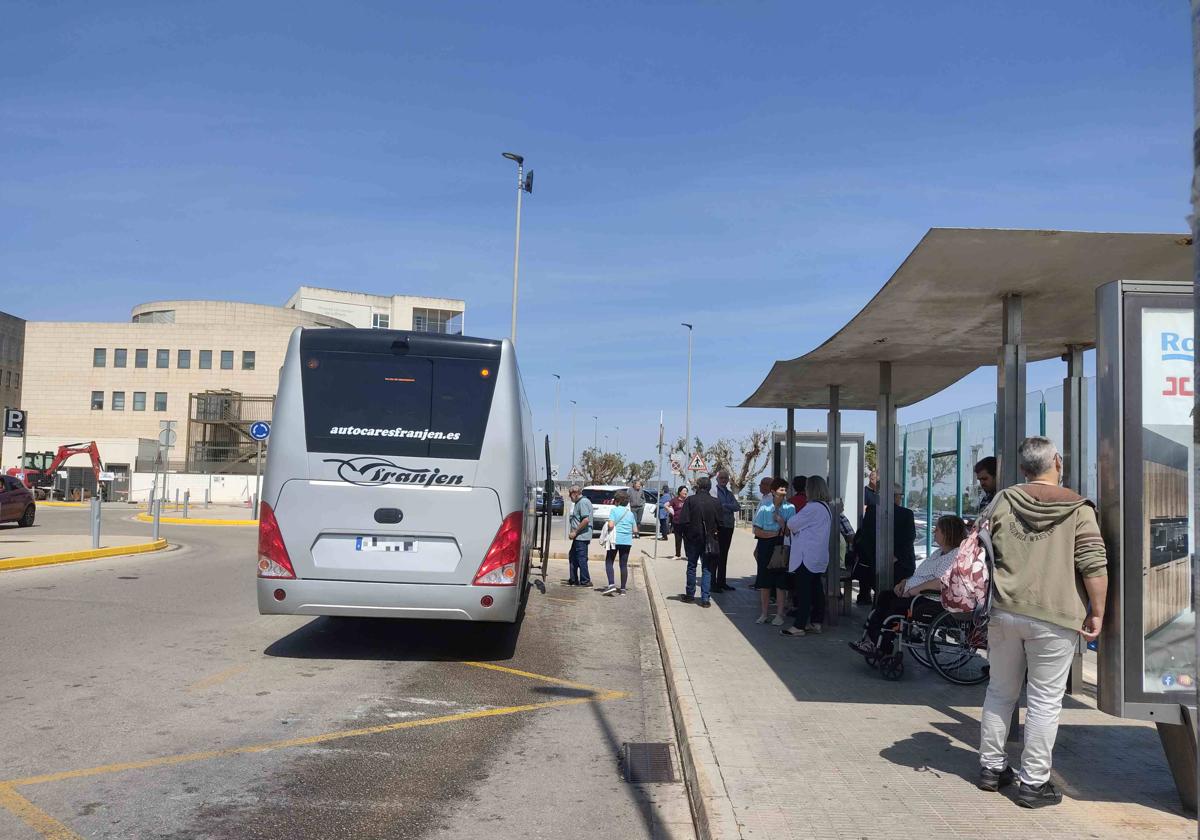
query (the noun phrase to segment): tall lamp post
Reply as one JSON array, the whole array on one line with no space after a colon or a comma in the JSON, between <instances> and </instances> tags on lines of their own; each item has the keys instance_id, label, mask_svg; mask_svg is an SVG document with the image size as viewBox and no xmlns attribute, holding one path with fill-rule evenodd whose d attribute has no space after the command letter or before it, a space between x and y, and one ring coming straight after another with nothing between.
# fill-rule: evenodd
<instances>
[{"instance_id":1,"label":"tall lamp post","mask_svg":"<svg viewBox=\"0 0 1200 840\"><path fill-rule=\"evenodd\" d=\"M559 403L561 383L561 376L557 374L552 374L556 381L555 388L554 420L553 423L553 451L554 461L561 463L558 434L559 422Z\"/></svg>"},{"instance_id":2,"label":"tall lamp post","mask_svg":"<svg viewBox=\"0 0 1200 840\"><path fill-rule=\"evenodd\" d=\"M576 400L570 400L572 408L572 435L571 439L572 459L572 469L575 469L577 463L576 458L576 424L577 402Z\"/></svg>"},{"instance_id":3,"label":"tall lamp post","mask_svg":"<svg viewBox=\"0 0 1200 840\"><path fill-rule=\"evenodd\" d=\"M598 451L598 416L593 415L594 425L594 442L593 449Z\"/></svg>"},{"instance_id":4,"label":"tall lamp post","mask_svg":"<svg viewBox=\"0 0 1200 840\"><path fill-rule=\"evenodd\" d=\"M510 340L515 344L516 334L520 241L522 196L524 192L532 193L533 179L534 174L532 170L526 175L523 169L524 157L518 154L510 152L503 152L502 156L517 163L517 188L516 221L513 274L511 323Z\"/></svg>"},{"instance_id":5,"label":"tall lamp post","mask_svg":"<svg viewBox=\"0 0 1200 840\"><path fill-rule=\"evenodd\" d=\"M688 360L687 383L687 397L685 417L685 454L690 455L690 449L692 445L690 435L690 414L692 390L692 366L693 344L693 325L689 323L682 323L680 324L688 329Z\"/></svg>"},{"instance_id":6,"label":"tall lamp post","mask_svg":"<svg viewBox=\"0 0 1200 840\"><path fill-rule=\"evenodd\" d=\"M614 427L616 431L615 440L615 451L619 452L620 450L619 440L620 430L620 426L618 425Z\"/></svg>"}]
</instances>

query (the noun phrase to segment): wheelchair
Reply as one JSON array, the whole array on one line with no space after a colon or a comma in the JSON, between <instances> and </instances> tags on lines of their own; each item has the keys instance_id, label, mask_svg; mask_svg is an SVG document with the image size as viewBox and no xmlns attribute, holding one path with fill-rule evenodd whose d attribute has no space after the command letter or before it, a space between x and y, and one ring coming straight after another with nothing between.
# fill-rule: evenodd
<instances>
[{"instance_id":1,"label":"wheelchair","mask_svg":"<svg viewBox=\"0 0 1200 840\"><path fill-rule=\"evenodd\" d=\"M905 613L887 616L883 621L876 650L865 657L869 665L877 668L883 678L892 681L899 680L904 675L906 650L920 665L932 669L949 682L960 685L975 685L988 680L986 619L981 620L971 614L948 612L941 607L940 601L923 596L915 597Z\"/></svg>"}]
</instances>

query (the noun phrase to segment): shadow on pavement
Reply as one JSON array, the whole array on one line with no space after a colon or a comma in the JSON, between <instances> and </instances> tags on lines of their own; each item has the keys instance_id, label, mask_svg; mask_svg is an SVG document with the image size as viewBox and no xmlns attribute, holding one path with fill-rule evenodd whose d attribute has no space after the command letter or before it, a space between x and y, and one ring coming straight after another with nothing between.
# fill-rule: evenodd
<instances>
[{"instance_id":1,"label":"shadow on pavement","mask_svg":"<svg viewBox=\"0 0 1200 840\"><path fill-rule=\"evenodd\" d=\"M377 618L354 618L322 617L317 618L268 646L263 653L273 657L305 659L336 659L392 661L500 661L513 659L520 626L458 622Z\"/></svg>"},{"instance_id":2,"label":"shadow on pavement","mask_svg":"<svg viewBox=\"0 0 1200 840\"><path fill-rule=\"evenodd\" d=\"M666 826L659 817L652 800L641 784L627 784L626 787L649 836L654 838L671 836ZM620 759L623 752L623 745L615 731L607 714L603 703L595 702L588 705L611 751L614 761L614 772L621 772ZM598 692L562 686L540 686L534 689L535 693L561 697L584 697L593 696ZM682 784L682 779L677 779L675 784Z\"/></svg>"},{"instance_id":3,"label":"shadow on pavement","mask_svg":"<svg viewBox=\"0 0 1200 840\"><path fill-rule=\"evenodd\" d=\"M920 772L934 772L960 777L974 784L976 776L979 716L987 685L965 686L951 684L906 655L904 676L890 683L846 645L860 637L869 609L855 605L823 634L789 639L780 635L780 628L752 623L759 612L758 593L750 589L751 578L731 579L739 591L713 596L723 618L735 627L799 702L840 703L850 706L908 706L925 708L939 716L926 725L939 731L895 732L896 742L879 752L882 758ZM1173 814L1183 814L1155 729L1123 724L1096 711L1094 707L1068 695L1055 751L1055 777L1066 794L1078 800L1134 803ZM1071 715L1090 714L1099 724L1071 723ZM1011 744L1010 751L1014 764L1019 763L1019 744Z\"/></svg>"}]
</instances>

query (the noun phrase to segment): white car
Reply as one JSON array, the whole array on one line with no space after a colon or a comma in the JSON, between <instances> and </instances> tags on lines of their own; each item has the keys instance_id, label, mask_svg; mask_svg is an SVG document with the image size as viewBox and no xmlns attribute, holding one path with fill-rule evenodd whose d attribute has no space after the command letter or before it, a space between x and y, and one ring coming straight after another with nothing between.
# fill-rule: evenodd
<instances>
[{"instance_id":1,"label":"white car","mask_svg":"<svg viewBox=\"0 0 1200 840\"><path fill-rule=\"evenodd\" d=\"M583 488L582 495L593 503L592 525L594 534L598 534L607 520L614 505L615 494L619 491L631 492L627 485L590 485ZM640 533L655 533L658 526L657 511L657 495L644 489L642 493L646 501L639 529Z\"/></svg>"}]
</instances>

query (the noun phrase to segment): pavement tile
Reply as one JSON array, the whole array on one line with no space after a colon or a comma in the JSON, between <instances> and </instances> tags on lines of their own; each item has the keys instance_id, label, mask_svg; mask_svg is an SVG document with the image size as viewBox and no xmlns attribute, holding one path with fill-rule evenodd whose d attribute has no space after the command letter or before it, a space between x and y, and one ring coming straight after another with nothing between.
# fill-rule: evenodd
<instances>
[{"instance_id":1,"label":"pavement tile","mask_svg":"<svg viewBox=\"0 0 1200 840\"><path fill-rule=\"evenodd\" d=\"M1197 824L1181 813L1153 725L1113 718L1097 711L1090 700L1069 700L1063 716L1056 753L1055 776L1067 796L1062 806L1033 812L1019 809L1009 795L980 792L974 785L979 714L984 688L952 686L910 659L903 680L888 683L845 646L859 635L865 612L860 608L823 634L794 639L781 636L777 627L752 623L758 614L758 594L747 587L753 575L752 538L739 528L731 554L729 578L739 590L713 597L717 608L705 611L671 599L659 604L672 624L685 674L675 674L675 683L684 678L703 730L715 760L701 769L720 775L714 786L729 797L741 838L803 838L1034 838L1122 840L1194 838ZM682 585L683 564L672 560L645 561L661 595L674 595Z\"/></svg>"}]
</instances>

